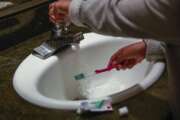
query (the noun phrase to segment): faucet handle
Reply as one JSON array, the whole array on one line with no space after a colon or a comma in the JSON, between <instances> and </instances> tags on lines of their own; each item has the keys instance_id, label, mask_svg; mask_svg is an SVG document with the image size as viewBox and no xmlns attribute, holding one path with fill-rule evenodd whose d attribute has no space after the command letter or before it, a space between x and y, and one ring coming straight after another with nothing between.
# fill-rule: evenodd
<instances>
[{"instance_id":1,"label":"faucet handle","mask_svg":"<svg viewBox=\"0 0 180 120\"><path fill-rule=\"evenodd\" d=\"M73 36L73 43L75 43L79 44L82 39L83 41L84 37L82 32L79 32L74 35Z\"/></svg>"}]
</instances>

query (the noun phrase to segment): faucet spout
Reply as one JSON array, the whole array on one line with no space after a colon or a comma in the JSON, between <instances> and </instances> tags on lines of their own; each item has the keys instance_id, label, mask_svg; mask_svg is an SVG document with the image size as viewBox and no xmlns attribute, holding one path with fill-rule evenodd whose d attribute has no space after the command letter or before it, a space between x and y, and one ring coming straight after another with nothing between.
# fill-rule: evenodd
<instances>
[{"instance_id":1,"label":"faucet spout","mask_svg":"<svg viewBox=\"0 0 180 120\"><path fill-rule=\"evenodd\" d=\"M81 40L83 40L84 39L83 34L82 32L74 33L71 32L69 28L70 27L64 24L56 24L54 28L53 28L51 32L51 36L49 40L46 41L39 46L35 48L34 49L32 54L33 54L42 59L45 59L51 56L60 51L62 51L66 48L68 48L72 45L75 44L79 44Z\"/></svg>"}]
</instances>

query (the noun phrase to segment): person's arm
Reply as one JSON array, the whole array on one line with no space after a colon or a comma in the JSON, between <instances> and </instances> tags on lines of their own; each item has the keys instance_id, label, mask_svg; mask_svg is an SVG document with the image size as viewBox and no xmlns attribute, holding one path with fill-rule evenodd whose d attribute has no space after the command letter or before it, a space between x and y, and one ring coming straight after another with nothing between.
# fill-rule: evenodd
<instances>
[{"instance_id":1,"label":"person's arm","mask_svg":"<svg viewBox=\"0 0 180 120\"><path fill-rule=\"evenodd\" d=\"M139 63L145 58L148 60L146 61L157 61L164 60L165 56L164 55L164 46L161 42L153 40L145 40L143 41L131 44L122 48L121 48L114 53L111 57L109 61L108 67L109 66L116 66L117 70L131 68L135 66L135 65Z\"/></svg>"},{"instance_id":2,"label":"person's arm","mask_svg":"<svg viewBox=\"0 0 180 120\"><path fill-rule=\"evenodd\" d=\"M178 23L179 23L179 0L73 0L70 4L69 10L69 14L71 21L75 24L79 26L88 26L91 30L102 34L106 34L118 36L143 37L147 38L166 39L175 39L180 38Z\"/></svg>"}]
</instances>

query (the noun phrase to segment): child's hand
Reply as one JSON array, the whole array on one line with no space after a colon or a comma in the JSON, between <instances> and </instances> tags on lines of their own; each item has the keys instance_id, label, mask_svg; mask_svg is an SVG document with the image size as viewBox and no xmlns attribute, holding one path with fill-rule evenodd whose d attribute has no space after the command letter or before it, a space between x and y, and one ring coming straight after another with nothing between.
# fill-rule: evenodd
<instances>
[{"instance_id":1,"label":"child's hand","mask_svg":"<svg viewBox=\"0 0 180 120\"><path fill-rule=\"evenodd\" d=\"M109 66L116 66L117 70L121 69L125 69L129 68L129 69L136 65L138 63L142 61L145 57L146 50L146 46L144 42L140 42L132 44L120 49L115 53L112 56L109 63Z\"/></svg>"},{"instance_id":2,"label":"child's hand","mask_svg":"<svg viewBox=\"0 0 180 120\"><path fill-rule=\"evenodd\" d=\"M60 0L58 1L57 1L49 5L49 17L50 21L54 23L63 22L68 15L68 11L70 3L70 0Z\"/></svg>"}]
</instances>

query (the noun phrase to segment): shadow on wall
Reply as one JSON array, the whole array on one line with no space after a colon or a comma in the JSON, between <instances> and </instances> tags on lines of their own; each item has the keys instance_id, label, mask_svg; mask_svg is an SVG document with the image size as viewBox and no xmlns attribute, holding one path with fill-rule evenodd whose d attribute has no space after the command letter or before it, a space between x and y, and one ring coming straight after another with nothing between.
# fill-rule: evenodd
<instances>
[{"instance_id":1,"label":"shadow on wall","mask_svg":"<svg viewBox=\"0 0 180 120\"><path fill-rule=\"evenodd\" d=\"M2 20L0 20L0 50L2 50L12 46L21 42L29 39L42 33L49 31L51 26L48 17L48 4L41 6L19 14L15 16L9 17Z\"/></svg>"}]
</instances>

